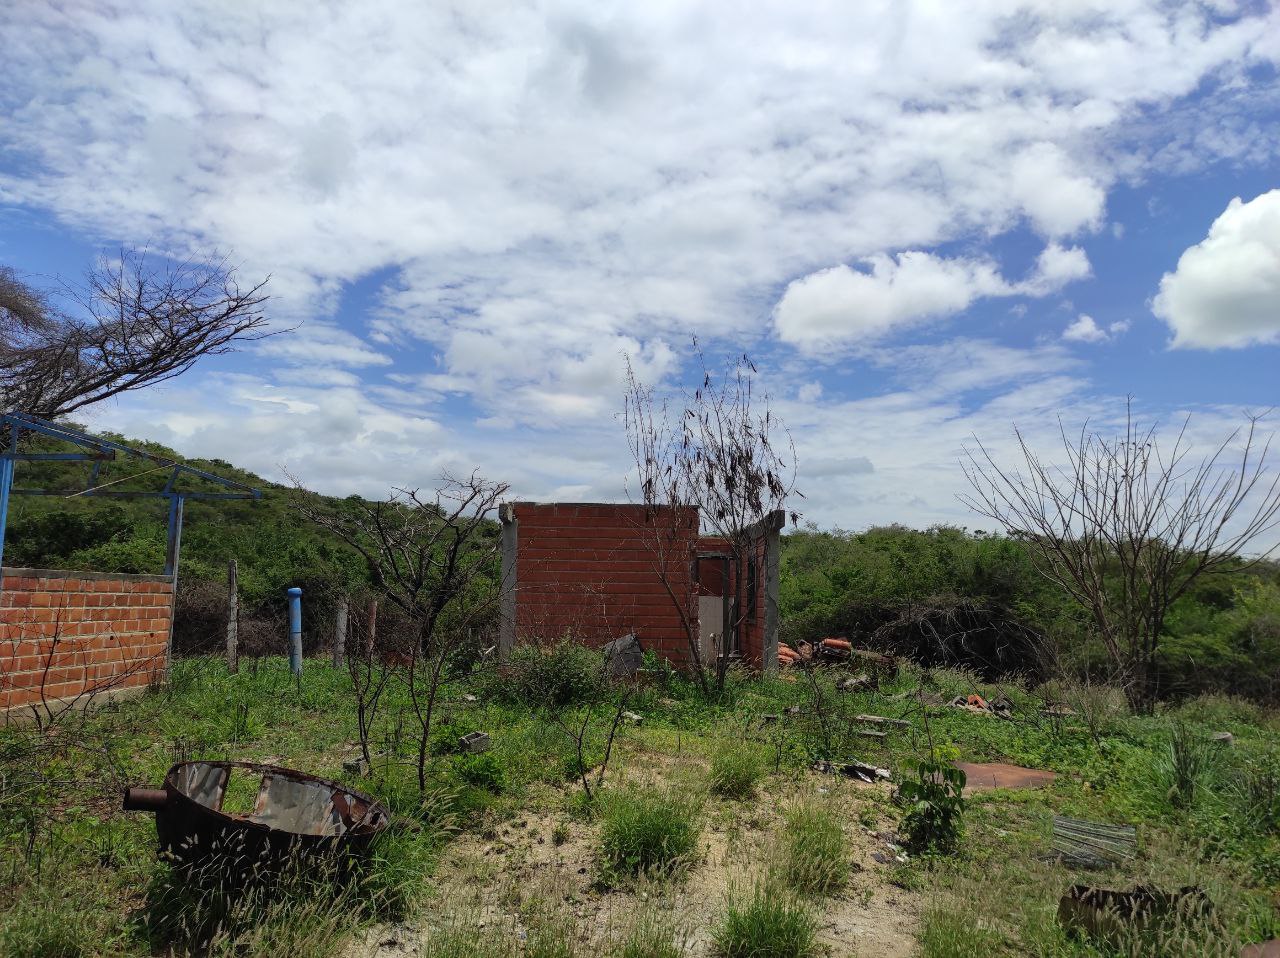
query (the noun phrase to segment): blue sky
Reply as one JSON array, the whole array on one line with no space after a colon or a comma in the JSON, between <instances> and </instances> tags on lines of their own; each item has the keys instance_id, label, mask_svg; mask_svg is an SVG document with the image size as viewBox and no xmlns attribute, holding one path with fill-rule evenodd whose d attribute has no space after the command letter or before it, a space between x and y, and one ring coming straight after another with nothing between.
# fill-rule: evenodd
<instances>
[{"instance_id":1,"label":"blue sky","mask_svg":"<svg viewBox=\"0 0 1280 958\"><path fill-rule=\"evenodd\" d=\"M91 422L337 493L384 494L391 485L427 485L443 471L479 470L533 499L621 499L628 457L618 421L623 353L648 381L673 391L689 377L689 338L696 333L710 357L749 352L796 441L806 516L825 525L977 523L959 503L958 452L975 433L1005 455L1014 422L1047 449L1061 419L1111 428L1131 393L1141 415L1172 423L1191 413L1193 439L1206 444L1277 402L1280 318L1280 15L1265 3L1046 2L809 4L496 4L132 3L15 0L0 15L0 262L41 286L76 278L98 255L138 245L179 255L230 252L246 281L271 274L272 320L295 331L203 365L183 379L94 409Z\"/></svg>"}]
</instances>

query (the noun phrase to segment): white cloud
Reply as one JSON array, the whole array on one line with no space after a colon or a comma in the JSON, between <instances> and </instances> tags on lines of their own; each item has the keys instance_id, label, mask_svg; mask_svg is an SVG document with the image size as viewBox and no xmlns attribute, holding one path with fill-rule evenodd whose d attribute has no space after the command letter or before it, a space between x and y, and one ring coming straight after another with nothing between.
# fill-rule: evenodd
<instances>
[{"instance_id":1,"label":"white cloud","mask_svg":"<svg viewBox=\"0 0 1280 958\"><path fill-rule=\"evenodd\" d=\"M1102 220L1105 204L1105 191L1092 177L1078 173L1072 160L1059 145L1041 142L1032 144L1019 152L1014 158L1010 170L1009 190L1036 229L1047 236L1070 235L1083 229L1096 227Z\"/></svg>"},{"instance_id":2,"label":"white cloud","mask_svg":"<svg viewBox=\"0 0 1280 958\"><path fill-rule=\"evenodd\" d=\"M697 330L711 354L758 347L773 332L813 353L828 343L844 348L955 314L984 296L1046 296L1089 275L1086 253L1070 239L1105 226L1107 191L1153 168L1188 171L1221 158L1259 165L1274 155L1280 127L1252 122L1247 105L1269 95L1264 65L1280 60L1273 13L1219 14L1159 0L942 4L922 15L907 5L833 4L810 16L783 2L752 4L749 17L698 4L441 5L379 0L358 4L71 1L0 4L0 112L5 122L0 204L44 211L93 243L231 250L247 276L272 275L272 316L301 330L262 347L271 375L246 364L243 379L199 377L103 410L114 426L270 470L278 460L330 491L375 491L448 465L478 464L538 497L571 487L613 497L625 458L614 420L624 350L653 382L678 375L677 345ZM810 398L812 456L856 463L856 417L885 416L865 429L895 450L859 476L883 510L825 499L819 519L927 519L945 509L942 478L904 505L913 467L975 420L945 388L980 397L989 422L1025 404L1062 402L1079 392L1065 348L1020 350L969 341L939 353L880 348L915 385L892 396L850 401L855 385ZM1028 227L1043 236L1044 250L1028 274L1007 277L989 251L997 238ZM341 328L331 320L346 283L386 276L365 323ZM799 399L805 371L776 392Z\"/></svg>"},{"instance_id":3,"label":"white cloud","mask_svg":"<svg viewBox=\"0 0 1280 958\"><path fill-rule=\"evenodd\" d=\"M982 259L946 258L922 251L908 251L893 257L882 254L866 259L869 271L856 270L844 265L822 270L790 283L775 308L773 317L778 336L784 341L811 350L876 339L896 329L959 313L981 297L1022 295L1043 296L1061 289L1064 284L1089 276L1090 268L1086 253L1079 247L1065 248L1053 242L1040 253L1033 271L1025 280L1011 283L1003 278L992 261Z\"/></svg>"},{"instance_id":4,"label":"white cloud","mask_svg":"<svg viewBox=\"0 0 1280 958\"><path fill-rule=\"evenodd\" d=\"M1081 314L1063 331L1062 338L1068 341L1094 343L1105 341L1108 337L1107 331L1098 325L1092 317L1086 314Z\"/></svg>"},{"instance_id":5,"label":"white cloud","mask_svg":"<svg viewBox=\"0 0 1280 958\"><path fill-rule=\"evenodd\" d=\"M1115 321L1104 327L1099 325L1091 316L1082 313L1063 330L1062 339L1066 341L1088 343L1100 343L1109 341L1122 335L1130 329L1130 322L1126 320Z\"/></svg>"},{"instance_id":6,"label":"white cloud","mask_svg":"<svg viewBox=\"0 0 1280 958\"><path fill-rule=\"evenodd\" d=\"M1280 342L1280 190L1271 190L1247 202L1235 197L1211 226L1205 240L1183 252L1174 271L1163 276L1151 311L1166 322L1173 332L1173 347L1221 348Z\"/></svg>"}]
</instances>

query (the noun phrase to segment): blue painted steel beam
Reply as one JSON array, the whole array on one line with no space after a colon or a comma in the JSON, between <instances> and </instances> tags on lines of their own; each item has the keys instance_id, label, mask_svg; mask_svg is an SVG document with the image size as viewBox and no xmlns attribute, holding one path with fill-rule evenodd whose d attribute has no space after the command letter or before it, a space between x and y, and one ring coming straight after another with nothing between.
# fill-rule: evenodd
<instances>
[{"instance_id":1,"label":"blue painted steel beam","mask_svg":"<svg viewBox=\"0 0 1280 958\"><path fill-rule=\"evenodd\" d=\"M172 495L170 499L168 522L165 575L170 576L175 576L177 571L180 553L184 506L184 495Z\"/></svg>"},{"instance_id":2,"label":"blue painted steel beam","mask_svg":"<svg viewBox=\"0 0 1280 958\"><path fill-rule=\"evenodd\" d=\"M0 454L0 458L16 461L89 461L100 462L104 460L112 460L116 457L114 452L104 452L102 453L29 453L25 454L13 453Z\"/></svg>"},{"instance_id":3,"label":"blue painted steel beam","mask_svg":"<svg viewBox=\"0 0 1280 958\"><path fill-rule=\"evenodd\" d=\"M8 510L14 469L13 459L5 458L0 460L0 569L3 569L3 562L4 544ZM3 580L0 576L0 594L3 590Z\"/></svg>"},{"instance_id":4,"label":"blue painted steel beam","mask_svg":"<svg viewBox=\"0 0 1280 958\"><path fill-rule=\"evenodd\" d=\"M37 496L110 498L123 499L168 497L159 492L130 491L120 492L100 492L93 490L44 490L42 489L12 489L13 495ZM175 494L187 499L216 500L251 500L259 498L245 493L212 493L182 492Z\"/></svg>"}]
</instances>

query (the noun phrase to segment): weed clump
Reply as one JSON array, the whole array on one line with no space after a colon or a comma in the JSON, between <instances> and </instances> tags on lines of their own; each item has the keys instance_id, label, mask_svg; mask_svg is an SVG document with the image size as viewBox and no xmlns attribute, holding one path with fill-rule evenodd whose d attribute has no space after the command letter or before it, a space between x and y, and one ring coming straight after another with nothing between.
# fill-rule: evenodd
<instances>
[{"instance_id":1,"label":"weed clump","mask_svg":"<svg viewBox=\"0 0 1280 958\"><path fill-rule=\"evenodd\" d=\"M671 874L693 858L701 831L701 802L669 788L662 790L626 790L608 796L602 804L601 846L606 875Z\"/></svg>"},{"instance_id":2,"label":"weed clump","mask_svg":"<svg viewBox=\"0 0 1280 958\"><path fill-rule=\"evenodd\" d=\"M717 746L712 756L710 775L710 788L713 793L730 798L746 798L754 794L756 786L765 773L764 762L758 751L742 743L724 739Z\"/></svg>"},{"instance_id":3,"label":"weed clump","mask_svg":"<svg viewBox=\"0 0 1280 958\"><path fill-rule=\"evenodd\" d=\"M562 709L598 699L605 689L606 677L602 654L570 639L565 639L551 645L523 645L512 650L507 659L499 668L483 677L481 690L487 698L539 708Z\"/></svg>"},{"instance_id":4,"label":"weed clump","mask_svg":"<svg viewBox=\"0 0 1280 958\"><path fill-rule=\"evenodd\" d=\"M1200 730L1178 721L1172 726L1164 771L1169 781L1168 798L1176 808L1190 808L1194 803L1201 786L1211 771L1220 747L1217 743L1211 741Z\"/></svg>"},{"instance_id":5,"label":"weed clump","mask_svg":"<svg viewBox=\"0 0 1280 958\"><path fill-rule=\"evenodd\" d=\"M827 808L814 800L796 805L787 811L779 842L778 857L772 869L777 879L788 888L799 894L828 894L844 886L848 877L850 862L843 830Z\"/></svg>"},{"instance_id":6,"label":"weed clump","mask_svg":"<svg viewBox=\"0 0 1280 958\"><path fill-rule=\"evenodd\" d=\"M807 958L815 953L816 920L809 908L796 897L765 885L757 885L749 899L742 903L730 901L714 933L715 953L722 958Z\"/></svg>"}]
</instances>

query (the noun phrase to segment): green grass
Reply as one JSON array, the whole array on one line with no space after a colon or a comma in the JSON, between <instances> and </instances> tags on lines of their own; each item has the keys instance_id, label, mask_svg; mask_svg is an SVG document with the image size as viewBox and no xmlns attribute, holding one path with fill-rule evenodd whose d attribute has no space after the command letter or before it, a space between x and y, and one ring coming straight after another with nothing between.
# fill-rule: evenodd
<instances>
[{"instance_id":1,"label":"green grass","mask_svg":"<svg viewBox=\"0 0 1280 958\"><path fill-rule=\"evenodd\" d=\"M600 848L606 877L670 874L691 863L696 854L702 826L702 807L698 798L672 788L642 789L632 787L606 795L601 805Z\"/></svg>"},{"instance_id":2,"label":"green grass","mask_svg":"<svg viewBox=\"0 0 1280 958\"><path fill-rule=\"evenodd\" d=\"M729 798L740 799L748 798L755 793L757 785L766 773L764 758L756 746L731 739L720 739L712 750L709 778L710 789L714 794Z\"/></svg>"},{"instance_id":3,"label":"green grass","mask_svg":"<svg viewBox=\"0 0 1280 958\"><path fill-rule=\"evenodd\" d=\"M574 788L565 735L541 709L503 694L462 701L475 684L450 681L432 744L426 796L417 790L411 705L403 687L391 688L372 735L373 771L349 783L382 798L399 818L376 847L354 908L335 890L313 891L272 905L182 899L156 860L154 821L147 815L118 812L120 786L158 783L174 760L204 757L266 761L341 779L355 729L348 675L310 659L300 686L278 659L246 660L236 676L215 659L176 660L170 687L109 707L42 740L29 729L0 727L0 954L143 956L175 947L220 910L231 909L214 954L329 953L370 922L414 920L430 908L437 859L455 829L497 833L534 803L552 802L548 843L595 834L603 877L638 898L642 873L698 872L703 801L689 787L703 772L645 790L607 786L593 805ZM1280 754L1275 717L1242 700L1212 695L1148 716L1128 716L1110 691L1094 687L1098 716L1051 720L1038 713L1044 699L1013 682L995 687L962 670L905 671L876 692L834 695L835 672L817 676L824 694L849 716L864 712L906 718L913 724L881 741L853 739L841 744L866 761L901 771L926 752L928 737L909 696L919 684L941 696L973 691L1014 701L1016 721L1007 722L942 707L929 715L933 741L954 743L966 761L1004 760L1061 773L1050 789L974 797L965 810L966 834L956 855L894 868L895 880L945 904L951 915L929 910L922 947L936 957L977 928L989 955L1098 956L1062 934L1053 919L1058 896L1070 881L1099 879L1038 861L1048 849L1052 814L1139 826L1141 859L1104 877L1109 885L1203 886L1215 904L1215 924L1177 930L1211 955L1280 934L1273 897L1280 888ZM760 728L759 715L809 703L804 684L734 672L723 695L707 695L676 675L659 688L635 690L628 706L645 715L643 726L623 728L617 768L624 778L650 755L681 756L685 766L708 759L705 783L727 798L776 761L782 774L753 780L760 804L780 793L812 792L813 724L797 716ZM893 809L844 817L811 800L788 808L774 834L760 834L774 898L735 901L718 930L739 942L787 925L796 892L808 896L815 920L842 899L827 897L849 873L842 828L884 827ZM486 958L518 954L514 928L499 923L484 930L444 925L432 932L433 954ZM680 937L660 909L649 933L627 923L612 931L600 954L671 958ZM493 749L477 762L454 753L457 736L477 729L493 734ZM1173 758L1175 734L1193 751L1224 729L1235 736L1234 747L1212 746L1206 762ZM598 761L603 741L591 740L587 760ZM666 881L653 885L655 899L671 898ZM1194 786L1175 789L1179 773Z\"/></svg>"},{"instance_id":4,"label":"green grass","mask_svg":"<svg viewBox=\"0 0 1280 958\"><path fill-rule=\"evenodd\" d=\"M830 894L842 888L848 882L850 863L847 839L830 804L811 799L794 805L785 812L778 848L772 870L779 882L798 894Z\"/></svg>"},{"instance_id":5,"label":"green grass","mask_svg":"<svg viewBox=\"0 0 1280 958\"><path fill-rule=\"evenodd\" d=\"M745 901L729 900L714 933L715 953L722 958L806 958L816 953L817 922L810 908L799 899L781 890L758 883Z\"/></svg>"}]
</instances>

